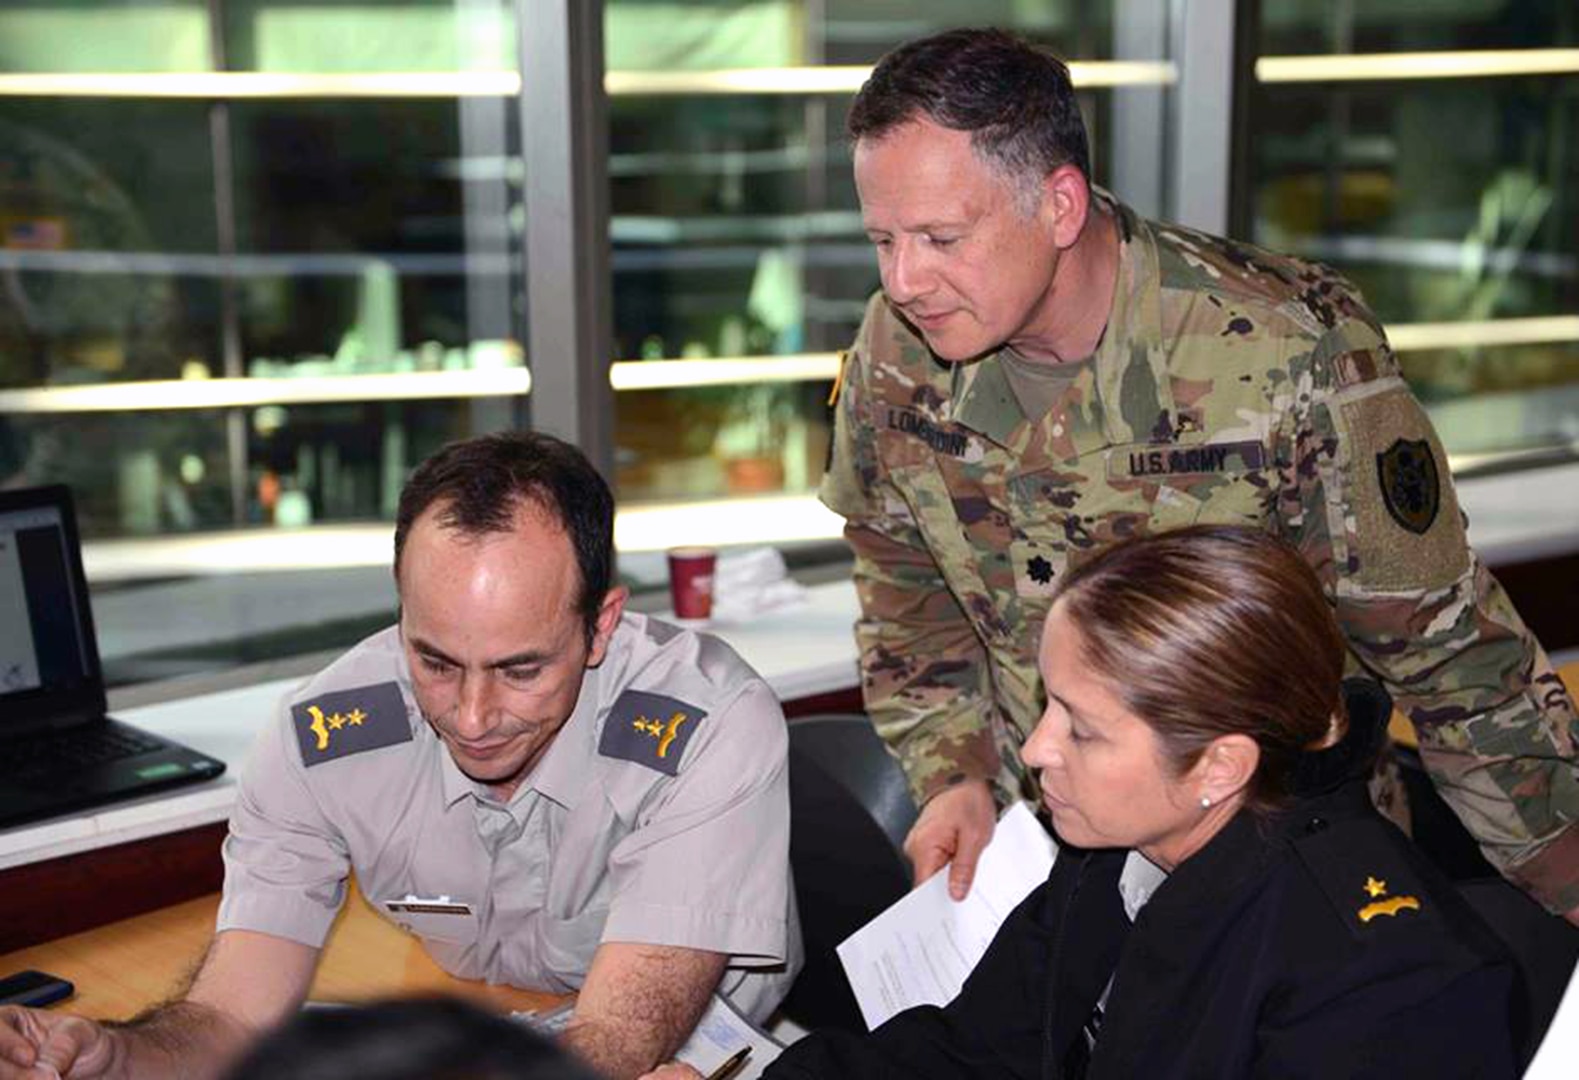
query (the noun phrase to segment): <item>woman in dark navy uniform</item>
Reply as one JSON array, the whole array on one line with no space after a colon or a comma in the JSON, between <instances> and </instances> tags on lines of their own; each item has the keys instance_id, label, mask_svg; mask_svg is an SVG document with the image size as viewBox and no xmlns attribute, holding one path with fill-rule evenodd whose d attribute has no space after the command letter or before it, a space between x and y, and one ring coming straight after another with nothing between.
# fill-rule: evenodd
<instances>
[{"instance_id":1,"label":"woman in dark navy uniform","mask_svg":"<svg viewBox=\"0 0 1579 1080\"><path fill-rule=\"evenodd\" d=\"M1061 849L1049 879L1011 914L958 997L945 1008L911 1008L866 1036L819 1033L791 1047L765 1074L770 1077L1026 1077L1494 1077L1515 1075L1514 966L1500 944L1408 840L1370 806L1364 782L1385 729L1388 706L1344 707L1342 638L1315 577L1295 552L1258 530L1199 526L1117 546L1069 573L1047 618L1040 659L1049 704L1022 755L1036 769Z\"/></svg>"}]
</instances>

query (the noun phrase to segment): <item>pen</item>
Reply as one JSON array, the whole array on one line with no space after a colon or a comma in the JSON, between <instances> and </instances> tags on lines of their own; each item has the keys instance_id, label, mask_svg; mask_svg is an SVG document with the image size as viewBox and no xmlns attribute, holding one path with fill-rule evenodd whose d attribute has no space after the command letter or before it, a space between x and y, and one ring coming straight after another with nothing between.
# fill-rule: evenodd
<instances>
[{"instance_id":1,"label":"pen","mask_svg":"<svg viewBox=\"0 0 1579 1080\"><path fill-rule=\"evenodd\" d=\"M747 1045L740 1048L707 1076L705 1080L723 1080L734 1073L739 1066L743 1064L749 1055L751 1047Z\"/></svg>"}]
</instances>

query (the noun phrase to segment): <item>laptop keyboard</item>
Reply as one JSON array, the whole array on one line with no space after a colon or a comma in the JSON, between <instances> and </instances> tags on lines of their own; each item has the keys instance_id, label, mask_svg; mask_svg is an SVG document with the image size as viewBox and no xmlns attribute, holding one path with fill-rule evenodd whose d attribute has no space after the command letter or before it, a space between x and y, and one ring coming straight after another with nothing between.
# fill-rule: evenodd
<instances>
[{"instance_id":1,"label":"laptop keyboard","mask_svg":"<svg viewBox=\"0 0 1579 1080\"><path fill-rule=\"evenodd\" d=\"M164 744L159 740L134 732L102 728L89 728L77 731L57 731L44 735L7 742L3 747L4 765L0 767L0 773L19 779L99 766L159 748Z\"/></svg>"}]
</instances>

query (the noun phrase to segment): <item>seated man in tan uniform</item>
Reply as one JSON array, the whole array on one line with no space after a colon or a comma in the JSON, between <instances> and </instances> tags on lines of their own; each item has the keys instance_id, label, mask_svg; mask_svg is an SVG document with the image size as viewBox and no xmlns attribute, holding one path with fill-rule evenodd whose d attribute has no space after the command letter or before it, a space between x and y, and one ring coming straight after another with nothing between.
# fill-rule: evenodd
<instances>
[{"instance_id":1,"label":"seated man in tan uniform","mask_svg":"<svg viewBox=\"0 0 1579 1080\"><path fill-rule=\"evenodd\" d=\"M67 1078L213 1075L258 1032L300 1007L351 872L375 907L420 937L437 962L456 975L560 992L580 991L566 1043L607 1076L635 1076L675 1053L715 989L756 1019L776 1005L799 963L799 943L788 876L787 737L780 707L766 683L719 641L623 612L626 590L613 584L612 497L600 476L575 448L545 435L510 433L450 445L417 469L402 494L395 531L395 571L401 606L400 623L362 642L295 693L248 757L225 848L226 880L215 939L184 998L125 1026L15 1009L0 1010L0 1080L37 1060Z\"/></svg>"}]
</instances>

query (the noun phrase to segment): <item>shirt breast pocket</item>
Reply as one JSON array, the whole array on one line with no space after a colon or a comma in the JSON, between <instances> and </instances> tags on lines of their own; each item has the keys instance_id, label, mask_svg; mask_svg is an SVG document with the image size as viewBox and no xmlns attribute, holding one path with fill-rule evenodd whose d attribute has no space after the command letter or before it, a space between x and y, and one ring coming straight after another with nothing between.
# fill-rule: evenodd
<instances>
[{"instance_id":1,"label":"shirt breast pocket","mask_svg":"<svg viewBox=\"0 0 1579 1080\"><path fill-rule=\"evenodd\" d=\"M1263 446L1258 441L1154 446L1148 445L1117 447L1107 451L1107 488L1125 492L1126 503L1133 504L1137 495L1145 513L1144 532L1153 533L1194 524L1263 524L1272 514L1275 491Z\"/></svg>"},{"instance_id":2,"label":"shirt breast pocket","mask_svg":"<svg viewBox=\"0 0 1579 1080\"><path fill-rule=\"evenodd\" d=\"M390 917L397 925L425 940L455 945L467 945L475 942L479 932L479 922L475 910L438 912L432 911L390 910Z\"/></svg>"},{"instance_id":3,"label":"shirt breast pocket","mask_svg":"<svg viewBox=\"0 0 1579 1080\"><path fill-rule=\"evenodd\" d=\"M1272 516L1274 496L1272 486L1262 470L1241 473L1217 474L1207 477L1182 477L1160 488L1156 502L1160 512L1155 515L1156 528L1168 528L1191 524L1262 525Z\"/></svg>"},{"instance_id":4,"label":"shirt breast pocket","mask_svg":"<svg viewBox=\"0 0 1579 1080\"><path fill-rule=\"evenodd\" d=\"M1011 541L1011 514L1004 508L1001 480L972 475L972 466L956 462L940 463L928 460L890 469L890 477L903 498L924 543L939 572L984 640L1004 635L1015 617L1012 609L1014 592L1008 549Z\"/></svg>"}]
</instances>

